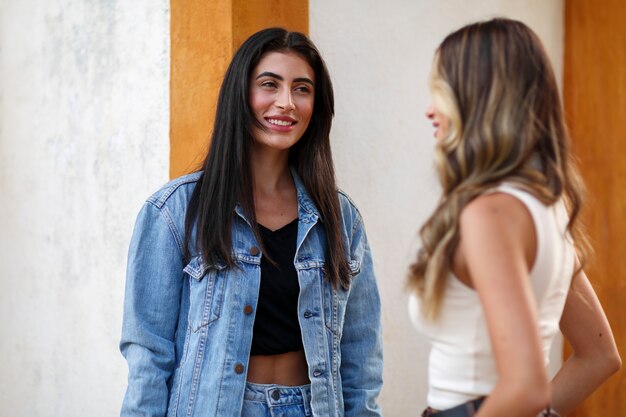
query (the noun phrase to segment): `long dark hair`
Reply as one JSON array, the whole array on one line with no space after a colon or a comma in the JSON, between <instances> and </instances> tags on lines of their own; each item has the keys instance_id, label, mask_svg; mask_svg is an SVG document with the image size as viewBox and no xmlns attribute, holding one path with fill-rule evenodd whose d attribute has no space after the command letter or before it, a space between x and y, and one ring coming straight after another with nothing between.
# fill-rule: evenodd
<instances>
[{"instance_id":1,"label":"long dark hair","mask_svg":"<svg viewBox=\"0 0 626 417\"><path fill-rule=\"evenodd\" d=\"M289 161L299 176L320 213L320 219L326 233L327 247L325 258L326 277L336 289L339 285L347 289L350 276L346 250L341 231L342 225L329 137L334 111L334 99L331 81L325 65L317 49L305 35L280 28L270 28L259 31L246 40L235 54L227 70L220 90L210 148L201 168L203 172L194 190L187 210L185 222L185 256L189 258L191 245L195 245L208 265L220 260L231 267L235 266L231 254L232 244L231 229L236 203L240 205L249 220L257 241L261 242L255 216L250 155L253 140L253 126L262 127L254 116L248 100L250 74L263 56L270 52L289 52L299 54L315 71L315 93L313 113L309 125L302 138L290 150ZM195 242L190 242L194 226L196 230Z\"/></svg>"},{"instance_id":2,"label":"long dark hair","mask_svg":"<svg viewBox=\"0 0 626 417\"><path fill-rule=\"evenodd\" d=\"M504 181L510 182L529 191L547 206L561 199L565 200L570 219L568 229L574 239L579 259L583 265L590 250L585 229L578 218L584 195L584 188L570 150L570 140L565 124L557 85L550 62L537 35L522 22L498 18L468 25L447 36L437 50L431 82L432 97L441 110L450 120L448 134L437 142L436 159L443 194L437 208L420 230L423 245L409 273L409 286L422 297L422 311L426 317L436 318L459 240L459 218L464 207L487 190Z\"/></svg>"}]
</instances>

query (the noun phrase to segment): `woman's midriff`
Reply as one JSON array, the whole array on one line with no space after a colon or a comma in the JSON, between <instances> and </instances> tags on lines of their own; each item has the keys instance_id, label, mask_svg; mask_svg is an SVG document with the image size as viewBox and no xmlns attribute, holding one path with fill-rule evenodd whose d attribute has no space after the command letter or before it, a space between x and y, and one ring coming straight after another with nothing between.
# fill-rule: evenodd
<instances>
[{"instance_id":1,"label":"woman's midriff","mask_svg":"<svg viewBox=\"0 0 626 417\"><path fill-rule=\"evenodd\" d=\"M304 350L293 352L288 352L283 354L269 355L255 355L250 357L247 378L249 382L260 384L276 384L288 386L296 386L309 384L308 368L304 352Z\"/></svg>"}]
</instances>

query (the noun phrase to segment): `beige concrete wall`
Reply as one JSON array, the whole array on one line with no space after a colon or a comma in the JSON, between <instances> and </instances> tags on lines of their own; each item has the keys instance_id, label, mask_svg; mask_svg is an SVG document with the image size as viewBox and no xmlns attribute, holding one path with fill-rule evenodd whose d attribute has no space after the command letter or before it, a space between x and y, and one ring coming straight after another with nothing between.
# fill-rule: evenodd
<instances>
[{"instance_id":1,"label":"beige concrete wall","mask_svg":"<svg viewBox=\"0 0 626 417\"><path fill-rule=\"evenodd\" d=\"M168 179L169 1L154 0L112 1L59 0L55 1L3 0L0 4L0 416L27 417L118 416L126 378L126 366L117 348L120 335L126 253L135 215L148 194Z\"/></svg>"}]
</instances>

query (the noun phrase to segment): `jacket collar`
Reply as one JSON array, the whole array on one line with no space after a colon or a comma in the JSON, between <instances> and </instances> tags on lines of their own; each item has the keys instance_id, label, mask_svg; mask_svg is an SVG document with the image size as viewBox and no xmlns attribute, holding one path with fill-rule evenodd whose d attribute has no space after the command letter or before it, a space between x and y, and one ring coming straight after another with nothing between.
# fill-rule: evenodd
<instances>
[{"instance_id":1,"label":"jacket collar","mask_svg":"<svg viewBox=\"0 0 626 417\"><path fill-rule=\"evenodd\" d=\"M309 195L300 177L293 166L290 166L291 172L297 192L299 218L302 219L306 216L313 222L321 217L320 216L319 212L313 201Z\"/></svg>"}]
</instances>

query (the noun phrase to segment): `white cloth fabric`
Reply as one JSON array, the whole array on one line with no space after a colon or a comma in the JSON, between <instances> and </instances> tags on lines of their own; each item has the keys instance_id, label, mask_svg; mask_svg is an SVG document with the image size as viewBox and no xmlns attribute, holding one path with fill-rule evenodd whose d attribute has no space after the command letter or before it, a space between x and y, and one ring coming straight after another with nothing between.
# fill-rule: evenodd
<instances>
[{"instance_id":1,"label":"white cloth fabric","mask_svg":"<svg viewBox=\"0 0 626 417\"><path fill-rule=\"evenodd\" d=\"M430 340L432 347L429 359L429 381L428 404L432 408L442 410L490 393L496 384L498 376L485 319L477 293L450 274L438 318L434 321L428 321L419 314L419 299L415 296L410 296L409 307L410 316L416 328ZM570 284L575 261L575 251L566 228L568 217L563 201L548 207L544 205L530 193L504 183L492 191L510 194L523 203L531 214L536 231L537 251L530 277L537 307L540 333L545 363L548 365L550 347L559 330L559 323Z\"/></svg>"}]
</instances>

